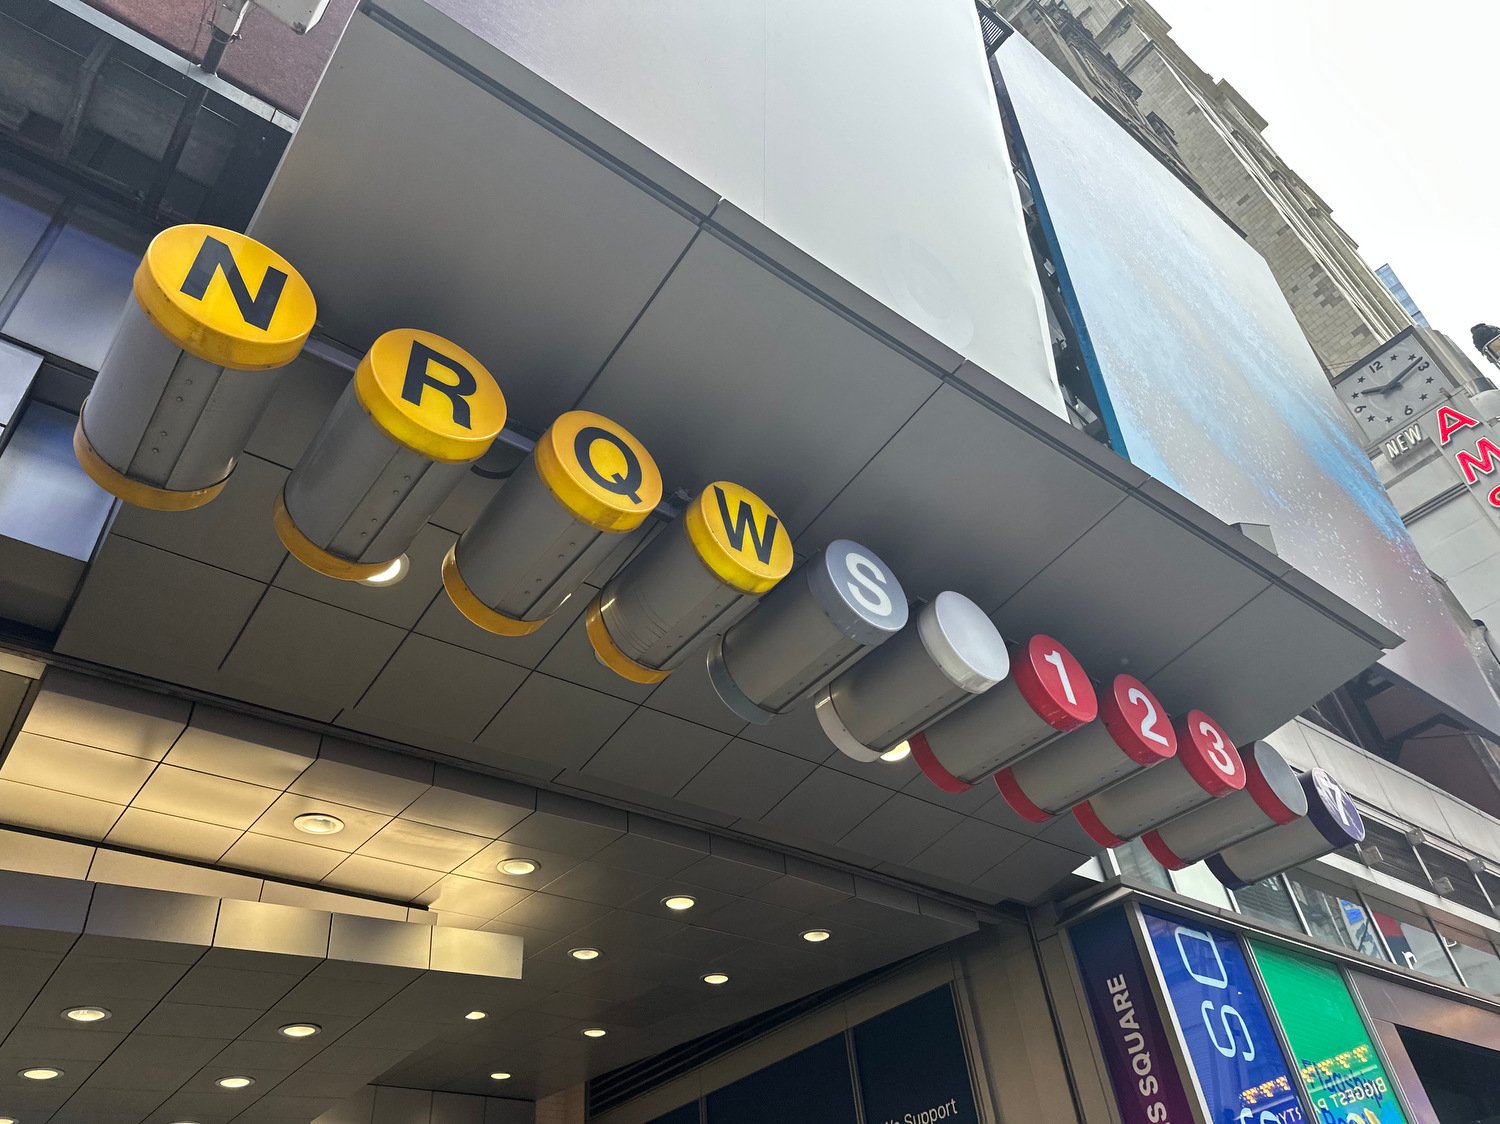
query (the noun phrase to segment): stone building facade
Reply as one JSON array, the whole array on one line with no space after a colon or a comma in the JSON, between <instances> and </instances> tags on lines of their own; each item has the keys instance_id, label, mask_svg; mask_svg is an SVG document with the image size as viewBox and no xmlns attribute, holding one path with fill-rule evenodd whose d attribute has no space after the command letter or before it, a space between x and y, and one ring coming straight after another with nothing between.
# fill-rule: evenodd
<instances>
[{"instance_id":1,"label":"stone building facade","mask_svg":"<svg viewBox=\"0 0 1500 1124\"><path fill-rule=\"evenodd\" d=\"M1261 134L1268 124L1229 83L1206 73L1172 40L1168 23L1142 0L1000 0L995 7L1025 36L1233 224L1268 261L1325 370L1333 375L1410 324L1409 317L1358 252L1357 245L1334 220L1329 205L1282 160Z\"/></svg>"}]
</instances>

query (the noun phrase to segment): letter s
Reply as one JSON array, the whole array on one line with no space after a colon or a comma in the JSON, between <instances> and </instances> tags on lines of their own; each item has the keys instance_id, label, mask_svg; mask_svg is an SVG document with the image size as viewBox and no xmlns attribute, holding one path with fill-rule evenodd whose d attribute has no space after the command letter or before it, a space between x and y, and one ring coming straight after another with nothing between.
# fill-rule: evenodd
<instances>
[{"instance_id":1,"label":"letter s","mask_svg":"<svg viewBox=\"0 0 1500 1124\"><path fill-rule=\"evenodd\" d=\"M1245 1042L1243 1057L1246 1061L1253 1060L1256 1055L1256 1050L1244 1019L1234 1007L1226 1005L1219 1008L1219 1017L1227 1039L1227 1043L1220 1043L1209 1020L1209 1013L1213 1006L1212 1001L1204 1000L1201 1011L1205 1029L1216 1050L1223 1056L1233 1058L1239 1050L1230 1016L1238 1023Z\"/></svg>"},{"instance_id":2,"label":"letter s","mask_svg":"<svg viewBox=\"0 0 1500 1124\"><path fill-rule=\"evenodd\" d=\"M1138 1084L1139 1093L1143 1096L1151 1096L1158 1092L1159 1088L1159 1082L1156 1076L1152 1075L1141 1078Z\"/></svg>"},{"instance_id":3,"label":"letter s","mask_svg":"<svg viewBox=\"0 0 1500 1124\"><path fill-rule=\"evenodd\" d=\"M1147 1109L1147 1119L1153 1124L1164 1124L1168 1119L1168 1111L1166 1106L1162 1102L1158 1101L1150 1105Z\"/></svg>"},{"instance_id":4,"label":"letter s","mask_svg":"<svg viewBox=\"0 0 1500 1124\"><path fill-rule=\"evenodd\" d=\"M864 555L851 552L845 556L845 565L850 575L854 580L846 585L847 591L859 604L872 613L882 617L889 615L893 607L891 598L886 589L887 575L870 559Z\"/></svg>"}]
</instances>

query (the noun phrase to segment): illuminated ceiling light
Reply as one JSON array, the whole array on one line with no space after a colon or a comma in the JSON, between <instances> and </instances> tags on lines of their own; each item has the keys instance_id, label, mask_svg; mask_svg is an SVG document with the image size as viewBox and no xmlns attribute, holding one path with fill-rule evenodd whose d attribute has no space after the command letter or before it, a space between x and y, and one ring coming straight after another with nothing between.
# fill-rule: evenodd
<instances>
[{"instance_id":1,"label":"illuminated ceiling light","mask_svg":"<svg viewBox=\"0 0 1500 1124\"><path fill-rule=\"evenodd\" d=\"M378 587L390 586L399 582L407 575L410 567L409 557L403 553L382 569L371 575L357 580L362 584L369 586Z\"/></svg>"},{"instance_id":2,"label":"illuminated ceiling light","mask_svg":"<svg viewBox=\"0 0 1500 1124\"><path fill-rule=\"evenodd\" d=\"M501 1071L496 1072L492 1072L489 1076L492 1080L499 1081L511 1080L512 1074Z\"/></svg>"},{"instance_id":3,"label":"illuminated ceiling light","mask_svg":"<svg viewBox=\"0 0 1500 1124\"><path fill-rule=\"evenodd\" d=\"M602 1028L592 1027L587 1028L582 1031L583 1036L596 1039L604 1037L608 1032Z\"/></svg>"},{"instance_id":4,"label":"illuminated ceiling light","mask_svg":"<svg viewBox=\"0 0 1500 1124\"><path fill-rule=\"evenodd\" d=\"M686 895L675 895L664 898L661 903L669 909L675 911L685 911L696 905L696 899Z\"/></svg>"},{"instance_id":5,"label":"illuminated ceiling light","mask_svg":"<svg viewBox=\"0 0 1500 1124\"><path fill-rule=\"evenodd\" d=\"M106 1020L111 1017L112 1012L102 1007L82 1006L67 1009L62 1012L63 1016L69 1020L81 1023L92 1023Z\"/></svg>"},{"instance_id":6,"label":"illuminated ceiling light","mask_svg":"<svg viewBox=\"0 0 1500 1124\"><path fill-rule=\"evenodd\" d=\"M295 1023L282 1026L278 1030L278 1034L286 1038L299 1039L314 1036L321 1032L321 1027L316 1024L306 1023Z\"/></svg>"},{"instance_id":7,"label":"illuminated ceiling light","mask_svg":"<svg viewBox=\"0 0 1500 1124\"><path fill-rule=\"evenodd\" d=\"M480 1010L471 1010L465 1014L464 1019L471 1021L477 1021L487 1018L487 1012Z\"/></svg>"},{"instance_id":8,"label":"illuminated ceiling light","mask_svg":"<svg viewBox=\"0 0 1500 1124\"><path fill-rule=\"evenodd\" d=\"M540 864L534 860L522 858L515 858L502 861L496 867L502 873L514 876L523 876L533 874L540 868Z\"/></svg>"},{"instance_id":9,"label":"illuminated ceiling light","mask_svg":"<svg viewBox=\"0 0 1500 1124\"><path fill-rule=\"evenodd\" d=\"M247 1076L236 1075L220 1078L214 1083L222 1088L236 1090L246 1088L254 1083L254 1079Z\"/></svg>"},{"instance_id":10,"label":"illuminated ceiling light","mask_svg":"<svg viewBox=\"0 0 1500 1124\"><path fill-rule=\"evenodd\" d=\"M573 958L580 961L591 961L599 958L601 954L598 949L584 947L586 948L577 948L570 950L569 955Z\"/></svg>"},{"instance_id":11,"label":"illuminated ceiling light","mask_svg":"<svg viewBox=\"0 0 1500 1124\"><path fill-rule=\"evenodd\" d=\"M820 943L826 941L831 938L831 933L825 929L810 929L799 934L803 940L812 943Z\"/></svg>"},{"instance_id":12,"label":"illuminated ceiling light","mask_svg":"<svg viewBox=\"0 0 1500 1124\"><path fill-rule=\"evenodd\" d=\"M344 828L344 822L336 816L325 813L305 813L294 818L293 825L299 831L314 835L332 835L341 832Z\"/></svg>"},{"instance_id":13,"label":"illuminated ceiling light","mask_svg":"<svg viewBox=\"0 0 1500 1124\"><path fill-rule=\"evenodd\" d=\"M894 763L904 760L910 756L911 748L909 741L902 741L890 749L880 754L879 760L886 763Z\"/></svg>"},{"instance_id":14,"label":"illuminated ceiling light","mask_svg":"<svg viewBox=\"0 0 1500 1124\"><path fill-rule=\"evenodd\" d=\"M0 1124L19 1124L16 1118L0 1116Z\"/></svg>"},{"instance_id":15,"label":"illuminated ceiling light","mask_svg":"<svg viewBox=\"0 0 1500 1124\"><path fill-rule=\"evenodd\" d=\"M24 1069L18 1072L20 1077L35 1081L47 1081L55 1079L63 1075L63 1070L53 1067L42 1066Z\"/></svg>"},{"instance_id":16,"label":"illuminated ceiling light","mask_svg":"<svg viewBox=\"0 0 1500 1124\"><path fill-rule=\"evenodd\" d=\"M728 982L730 977L726 974L719 972L706 974L702 978L703 982L710 985L722 985Z\"/></svg>"}]
</instances>

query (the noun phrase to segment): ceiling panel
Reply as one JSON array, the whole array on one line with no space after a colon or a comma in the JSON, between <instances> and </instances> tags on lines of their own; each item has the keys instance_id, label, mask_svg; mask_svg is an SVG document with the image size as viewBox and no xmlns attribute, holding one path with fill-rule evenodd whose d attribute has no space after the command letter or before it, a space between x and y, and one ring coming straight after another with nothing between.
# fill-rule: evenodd
<instances>
[{"instance_id":1,"label":"ceiling panel","mask_svg":"<svg viewBox=\"0 0 1500 1124\"><path fill-rule=\"evenodd\" d=\"M241 455L222 493L210 504L185 512L161 512L120 504L111 533L185 557L189 557L260 582L269 582L288 555L276 535L271 520L272 503L285 482L287 470L252 455Z\"/></svg>"},{"instance_id":2,"label":"ceiling panel","mask_svg":"<svg viewBox=\"0 0 1500 1124\"><path fill-rule=\"evenodd\" d=\"M342 706L352 705L368 687L405 636L401 629L273 587L266 591L223 663L224 671L289 694L320 702L331 700Z\"/></svg>"},{"instance_id":3,"label":"ceiling panel","mask_svg":"<svg viewBox=\"0 0 1500 1124\"><path fill-rule=\"evenodd\" d=\"M634 710L631 704L615 697L539 672L531 674L475 741L478 747L489 747L512 756L532 758L554 774L562 769L580 767L618 730Z\"/></svg>"},{"instance_id":4,"label":"ceiling panel","mask_svg":"<svg viewBox=\"0 0 1500 1124\"><path fill-rule=\"evenodd\" d=\"M370 730L408 731L408 740L421 740L424 732L466 743L473 740L484 730L528 675L524 668L415 634L409 634L351 711Z\"/></svg>"},{"instance_id":5,"label":"ceiling panel","mask_svg":"<svg viewBox=\"0 0 1500 1124\"><path fill-rule=\"evenodd\" d=\"M279 170L276 199L261 208L251 233L273 245L302 248L295 262L318 294L320 316L332 336L362 348L373 338L372 328L415 323L452 339L493 365L516 418L540 426L573 404L692 237L697 225L520 113L499 112L493 95L432 58L414 55L397 36L367 19L355 19L343 39L340 57L366 74L402 72L409 80L398 85L325 82L298 131L317 140L288 153ZM338 197L346 229L363 231L359 260L319 253L313 233L323 222L313 201ZM483 301L453 300L455 273L469 268L485 278ZM348 130L343 123L354 112L375 114L388 130ZM413 208L409 201L436 191L447 202L442 208ZM494 213L529 216L525 223L481 219ZM465 144L453 146L453 122L464 121ZM373 194L366 187L378 179L387 189ZM317 149L335 145L338 156Z\"/></svg>"},{"instance_id":6,"label":"ceiling panel","mask_svg":"<svg viewBox=\"0 0 1500 1124\"><path fill-rule=\"evenodd\" d=\"M737 818L758 819L763 817L813 771L814 765L800 758L736 738L722 748L677 794L678 798Z\"/></svg>"},{"instance_id":7,"label":"ceiling panel","mask_svg":"<svg viewBox=\"0 0 1500 1124\"><path fill-rule=\"evenodd\" d=\"M939 386L932 373L709 232L696 241L583 398L582 406L624 421L652 452L668 484L696 491L717 478L738 481L766 499L794 533L801 531ZM778 412L775 427L766 425L764 402L794 402L798 409ZM712 419L712 440L684 419ZM829 440L829 424L837 425L838 440Z\"/></svg>"},{"instance_id":8,"label":"ceiling panel","mask_svg":"<svg viewBox=\"0 0 1500 1124\"><path fill-rule=\"evenodd\" d=\"M584 773L599 781L613 782L670 797L686 784L731 737L722 732L641 706L581 769Z\"/></svg>"}]
</instances>

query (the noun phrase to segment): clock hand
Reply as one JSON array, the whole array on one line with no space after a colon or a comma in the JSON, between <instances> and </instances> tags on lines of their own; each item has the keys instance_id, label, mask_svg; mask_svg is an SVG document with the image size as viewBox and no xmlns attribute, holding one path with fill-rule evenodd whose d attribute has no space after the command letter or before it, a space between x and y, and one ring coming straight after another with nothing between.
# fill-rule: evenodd
<instances>
[{"instance_id":1,"label":"clock hand","mask_svg":"<svg viewBox=\"0 0 1500 1124\"><path fill-rule=\"evenodd\" d=\"M1388 382L1375 390L1376 393L1387 394L1399 385L1405 378L1408 374L1419 366L1422 360L1418 359L1409 365L1396 376Z\"/></svg>"}]
</instances>

